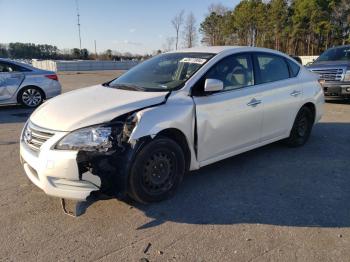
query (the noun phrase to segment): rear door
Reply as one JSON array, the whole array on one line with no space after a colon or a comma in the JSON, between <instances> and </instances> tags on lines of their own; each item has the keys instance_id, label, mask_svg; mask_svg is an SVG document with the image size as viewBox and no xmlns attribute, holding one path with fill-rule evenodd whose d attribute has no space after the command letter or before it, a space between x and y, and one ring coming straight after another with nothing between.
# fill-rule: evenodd
<instances>
[{"instance_id":1,"label":"rear door","mask_svg":"<svg viewBox=\"0 0 350 262\"><path fill-rule=\"evenodd\" d=\"M282 56L269 53L254 53L254 60L256 75L256 83L260 86L262 98L264 105L263 121L261 137L261 141L263 142L287 136L294 121L295 116L301 105L302 89L299 80L295 77L300 69L299 66L290 64L289 60ZM295 68L292 70L291 65Z\"/></svg>"},{"instance_id":2,"label":"rear door","mask_svg":"<svg viewBox=\"0 0 350 262\"><path fill-rule=\"evenodd\" d=\"M195 87L203 90L193 97L196 108L198 152L198 159L203 165L229 155L234 152L256 145L260 140L263 109L260 97L254 86L254 76L252 62L250 54L237 54L225 58L212 67L202 79ZM216 79L224 82L224 90L222 91L208 94L203 92L205 79Z\"/></svg>"},{"instance_id":3,"label":"rear door","mask_svg":"<svg viewBox=\"0 0 350 262\"><path fill-rule=\"evenodd\" d=\"M19 87L23 81L25 76L24 75L17 66L13 65L12 64L0 61L0 101L7 100L13 97Z\"/></svg>"}]
</instances>

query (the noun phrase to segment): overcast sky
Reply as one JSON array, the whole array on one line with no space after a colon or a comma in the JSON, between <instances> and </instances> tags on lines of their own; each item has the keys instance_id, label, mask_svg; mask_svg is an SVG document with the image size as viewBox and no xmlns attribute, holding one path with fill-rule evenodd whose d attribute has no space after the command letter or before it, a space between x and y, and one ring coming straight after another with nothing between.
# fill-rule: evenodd
<instances>
[{"instance_id":1,"label":"overcast sky","mask_svg":"<svg viewBox=\"0 0 350 262\"><path fill-rule=\"evenodd\" d=\"M120 51L144 54L162 48L166 38L176 35L175 34L170 22L173 17L183 9L188 13L192 11L195 15L197 20L197 27L207 13L208 6L213 3L220 3L232 9L239 1L235 0L118 0L79 0L81 20L82 47L93 51L95 38L97 42L97 51L100 52L109 49ZM0 43L19 42L44 43L55 45L61 49L79 47L79 43L75 0L0 0L0 15L1 19L0 34Z\"/></svg>"}]
</instances>

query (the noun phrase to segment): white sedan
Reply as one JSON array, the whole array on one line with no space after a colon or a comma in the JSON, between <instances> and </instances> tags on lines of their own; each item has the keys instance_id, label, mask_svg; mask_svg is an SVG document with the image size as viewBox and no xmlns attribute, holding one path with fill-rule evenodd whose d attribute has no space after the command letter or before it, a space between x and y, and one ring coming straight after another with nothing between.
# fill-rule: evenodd
<instances>
[{"instance_id":1,"label":"white sedan","mask_svg":"<svg viewBox=\"0 0 350 262\"><path fill-rule=\"evenodd\" d=\"M32 114L21 135L20 153L25 172L32 182L49 195L67 199L85 200L93 191L101 191L107 194L116 195L126 193L139 202L146 203L163 200L172 195L182 180L185 173L238 154L280 140L293 147L302 146L307 142L314 124L319 121L323 113L324 94L316 76L285 54L268 49L248 47L202 47L162 54L140 64L113 81L104 84L78 90L59 96L47 102Z\"/></svg>"},{"instance_id":2,"label":"white sedan","mask_svg":"<svg viewBox=\"0 0 350 262\"><path fill-rule=\"evenodd\" d=\"M40 105L44 100L61 94L61 86L55 73L55 72L38 69L33 67L28 64L21 63L6 59L0 59L0 105L9 104L21 104L28 107L34 108Z\"/></svg>"}]
</instances>

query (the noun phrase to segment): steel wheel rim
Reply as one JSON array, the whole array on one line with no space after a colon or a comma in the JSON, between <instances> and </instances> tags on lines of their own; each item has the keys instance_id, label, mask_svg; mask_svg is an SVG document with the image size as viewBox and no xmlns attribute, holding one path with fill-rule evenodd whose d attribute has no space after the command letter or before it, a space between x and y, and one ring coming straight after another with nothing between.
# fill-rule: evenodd
<instances>
[{"instance_id":1,"label":"steel wheel rim","mask_svg":"<svg viewBox=\"0 0 350 262\"><path fill-rule=\"evenodd\" d=\"M303 116L298 122L298 126L297 130L298 134L300 137L304 137L307 133L308 127L308 120L306 116Z\"/></svg>"},{"instance_id":2,"label":"steel wheel rim","mask_svg":"<svg viewBox=\"0 0 350 262\"><path fill-rule=\"evenodd\" d=\"M42 101L42 96L39 90L32 88L28 88L30 89L26 89L22 94L22 101L23 101L25 105L33 107L39 105Z\"/></svg>"},{"instance_id":3,"label":"steel wheel rim","mask_svg":"<svg viewBox=\"0 0 350 262\"><path fill-rule=\"evenodd\" d=\"M153 195L159 195L168 191L172 188L175 182L176 172L176 159L175 155L170 152L166 150L158 150L151 155L145 162L143 168L141 184L143 188L148 194Z\"/></svg>"}]
</instances>

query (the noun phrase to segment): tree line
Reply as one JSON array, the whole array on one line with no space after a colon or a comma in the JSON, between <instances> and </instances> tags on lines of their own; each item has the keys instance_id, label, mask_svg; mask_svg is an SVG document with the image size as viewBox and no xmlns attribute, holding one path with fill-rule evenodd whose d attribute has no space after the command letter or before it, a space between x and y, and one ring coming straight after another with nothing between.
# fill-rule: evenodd
<instances>
[{"instance_id":1,"label":"tree line","mask_svg":"<svg viewBox=\"0 0 350 262\"><path fill-rule=\"evenodd\" d=\"M318 55L328 48L337 45L350 44L350 0L243 0L232 9L219 4L209 6L207 15L197 28L197 20L191 11L186 15L184 11L179 12L170 22L175 32L174 37L167 37L161 51L168 51L185 47L189 48L197 45L200 39L199 32L202 36L201 42L206 45L236 45L265 47L275 49L293 55ZM136 59L141 60L161 52L160 49L149 55L137 55L129 53L121 53L109 49L99 54L91 53L86 49L73 48L60 50L55 46L45 44L19 43L10 43L8 44L0 44L0 57L28 59L62 59L66 60L79 59L124 60Z\"/></svg>"},{"instance_id":2,"label":"tree line","mask_svg":"<svg viewBox=\"0 0 350 262\"><path fill-rule=\"evenodd\" d=\"M209 45L243 45L265 47L275 49L289 54L298 55L317 55L321 53L326 49L332 46L350 44L350 0L273 0L269 1L255 0L243 0L232 10L221 5L213 5L209 7L209 13L205 19L200 25L199 30L203 36L202 43Z\"/></svg>"},{"instance_id":3,"label":"tree line","mask_svg":"<svg viewBox=\"0 0 350 262\"><path fill-rule=\"evenodd\" d=\"M73 60L77 59L88 60L96 59L103 60L113 60L117 61L124 60L131 60L135 59L139 60L146 59L150 57L150 55L140 55L132 54L128 52L122 53L109 49L101 53L95 54L96 53L91 53L85 48L81 49L77 48L69 49L64 49L60 50L56 46L45 44L21 43L15 42L17 43L0 44L0 57L4 58L21 59L43 59L66 60Z\"/></svg>"}]
</instances>

